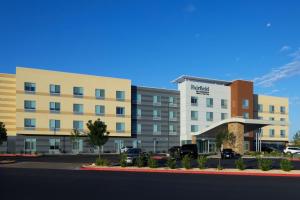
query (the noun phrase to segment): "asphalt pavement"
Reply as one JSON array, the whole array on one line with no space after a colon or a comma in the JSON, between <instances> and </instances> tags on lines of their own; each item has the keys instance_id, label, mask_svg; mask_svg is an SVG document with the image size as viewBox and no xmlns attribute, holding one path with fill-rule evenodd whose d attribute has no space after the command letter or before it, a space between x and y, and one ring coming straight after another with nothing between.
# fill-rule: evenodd
<instances>
[{"instance_id":1,"label":"asphalt pavement","mask_svg":"<svg viewBox=\"0 0 300 200\"><path fill-rule=\"evenodd\" d=\"M0 177L1 199L5 200L24 199L70 199L74 200L79 199L106 199L110 200L119 199L137 199L141 200L152 199L164 199L168 200L173 199L182 199L186 200L201 199L217 200L218 199L242 200L265 199L279 200L286 199L299 199L300 193L300 178L274 177L231 176L213 175L166 174L144 173L104 172L95 171L34 169L22 169L0 168Z\"/></svg>"}]
</instances>

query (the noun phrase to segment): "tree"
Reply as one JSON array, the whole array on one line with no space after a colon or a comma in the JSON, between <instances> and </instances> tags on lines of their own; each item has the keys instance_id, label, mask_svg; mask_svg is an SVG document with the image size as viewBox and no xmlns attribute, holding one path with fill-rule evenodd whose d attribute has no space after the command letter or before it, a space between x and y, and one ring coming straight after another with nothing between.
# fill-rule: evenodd
<instances>
[{"instance_id":1,"label":"tree","mask_svg":"<svg viewBox=\"0 0 300 200\"><path fill-rule=\"evenodd\" d=\"M300 146L300 130L298 131L297 131L295 135L293 137L293 141L296 146Z\"/></svg>"},{"instance_id":2,"label":"tree","mask_svg":"<svg viewBox=\"0 0 300 200\"><path fill-rule=\"evenodd\" d=\"M219 166L217 167L221 167L221 149L223 145L225 142L229 144L231 146L233 146L235 142L236 137L235 136L232 132L228 132L228 130L223 130L219 132L216 137L216 144L217 150L218 150L220 154L219 161Z\"/></svg>"},{"instance_id":3,"label":"tree","mask_svg":"<svg viewBox=\"0 0 300 200\"><path fill-rule=\"evenodd\" d=\"M97 121L92 122L92 120L89 120L87 124L86 124L89 131L87 135L90 143L91 144L94 146L97 146L99 150L99 160L100 158L100 151L102 146L108 141L109 137L109 132L107 132L107 125L99 119L95 120Z\"/></svg>"},{"instance_id":4,"label":"tree","mask_svg":"<svg viewBox=\"0 0 300 200\"><path fill-rule=\"evenodd\" d=\"M3 142L7 140L7 128L6 130L4 122L0 122L0 144L1 146Z\"/></svg>"}]
</instances>

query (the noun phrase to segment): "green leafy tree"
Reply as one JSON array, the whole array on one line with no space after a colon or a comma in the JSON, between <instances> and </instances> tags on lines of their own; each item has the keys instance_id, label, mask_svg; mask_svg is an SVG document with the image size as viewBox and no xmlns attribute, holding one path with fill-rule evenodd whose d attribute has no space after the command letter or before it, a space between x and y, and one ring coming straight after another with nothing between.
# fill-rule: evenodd
<instances>
[{"instance_id":1,"label":"green leafy tree","mask_svg":"<svg viewBox=\"0 0 300 200\"><path fill-rule=\"evenodd\" d=\"M231 146L233 146L235 142L236 138L234 134L232 132L228 132L228 130L223 130L219 132L216 137L216 147L220 155L219 158L218 168L221 168L221 149L223 145L225 142L229 144Z\"/></svg>"},{"instance_id":2,"label":"green leafy tree","mask_svg":"<svg viewBox=\"0 0 300 200\"><path fill-rule=\"evenodd\" d=\"M296 146L300 146L300 130L298 131L297 131L295 135L293 137L293 141Z\"/></svg>"},{"instance_id":3,"label":"green leafy tree","mask_svg":"<svg viewBox=\"0 0 300 200\"><path fill-rule=\"evenodd\" d=\"M3 142L7 140L7 128L6 130L4 122L0 122L0 144L1 146Z\"/></svg>"},{"instance_id":4,"label":"green leafy tree","mask_svg":"<svg viewBox=\"0 0 300 200\"><path fill-rule=\"evenodd\" d=\"M86 124L89 131L87 134L89 142L94 146L97 146L99 150L99 158L100 160L100 155L101 147L108 141L109 137L109 133L107 130L107 126L104 122L99 119L95 120L97 121L92 122L92 120L89 120L87 124Z\"/></svg>"}]
</instances>

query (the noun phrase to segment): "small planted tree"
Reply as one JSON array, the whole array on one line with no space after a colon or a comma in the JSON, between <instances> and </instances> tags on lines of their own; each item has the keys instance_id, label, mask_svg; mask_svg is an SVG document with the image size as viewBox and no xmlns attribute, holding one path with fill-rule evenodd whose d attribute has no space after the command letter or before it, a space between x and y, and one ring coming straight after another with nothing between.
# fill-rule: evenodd
<instances>
[{"instance_id":1,"label":"small planted tree","mask_svg":"<svg viewBox=\"0 0 300 200\"><path fill-rule=\"evenodd\" d=\"M219 132L216 137L216 146L219 153L219 162L217 167L218 169L222 169L221 162L221 149L224 143L226 142L231 146L233 146L235 142L236 137L235 136L232 132L228 132L227 130L222 130L224 131Z\"/></svg>"},{"instance_id":2,"label":"small planted tree","mask_svg":"<svg viewBox=\"0 0 300 200\"><path fill-rule=\"evenodd\" d=\"M185 155L182 160L182 166L186 169L191 169L191 157L189 155Z\"/></svg>"},{"instance_id":3,"label":"small planted tree","mask_svg":"<svg viewBox=\"0 0 300 200\"><path fill-rule=\"evenodd\" d=\"M87 135L88 137L89 142L94 146L97 146L99 150L98 152L99 154L99 158L100 160L101 147L108 141L109 137L109 132L107 132L107 125L99 119L95 120L97 121L92 122L92 120L89 120L87 124L86 124L89 131Z\"/></svg>"},{"instance_id":4,"label":"small planted tree","mask_svg":"<svg viewBox=\"0 0 300 200\"><path fill-rule=\"evenodd\" d=\"M3 145L1 144L7 140L7 128L6 130L4 122L0 122L0 145Z\"/></svg>"},{"instance_id":5,"label":"small planted tree","mask_svg":"<svg viewBox=\"0 0 300 200\"><path fill-rule=\"evenodd\" d=\"M205 169L206 168L206 164L208 160L208 159L205 155L201 155L200 157L199 155L197 162L198 160L198 165L199 169Z\"/></svg>"}]
</instances>

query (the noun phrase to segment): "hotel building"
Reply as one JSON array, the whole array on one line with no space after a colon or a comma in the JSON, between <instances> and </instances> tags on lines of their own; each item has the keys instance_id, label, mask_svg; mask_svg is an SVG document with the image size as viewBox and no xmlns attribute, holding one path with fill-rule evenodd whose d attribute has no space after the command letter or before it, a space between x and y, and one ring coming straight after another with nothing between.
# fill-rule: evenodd
<instances>
[{"instance_id":1,"label":"hotel building","mask_svg":"<svg viewBox=\"0 0 300 200\"><path fill-rule=\"evenodd\" d=\"M0 121L4 122L8 131L8 141L1 147L0 151L15 152L68 153L92 153L98 151L89 145L86 137L82 136L80 140L72 141L70 135L72 130L76 129L83 133L87 133L86 124L89 120L95 120L99 118L106 123L110 138L101 151L106 152L119 152L121 147L126 146L139 147L146 151L159 152L165 152L168 148L182 144L195 143L199 146L199 153L208 153L216 151L214 138L218 128L225 126L234 131L240 138L237 151L241 152L255 150L256 135L263 145L274 145L279 148L288 143L288 99L284 98L264 96L253 94L253 82L240 80L236 81L225 81L186 76L182 76L174 81L178 86L178 90L165 89L136 86L132 86L131 81L127 79L93 76L28 68L16 67L16 74L0 74Z\"/></svg>"}]
</instances>

